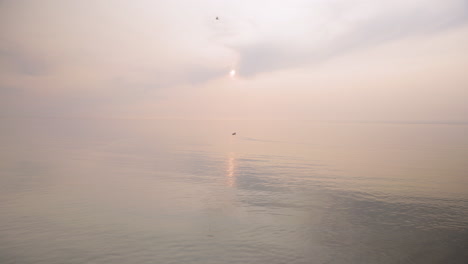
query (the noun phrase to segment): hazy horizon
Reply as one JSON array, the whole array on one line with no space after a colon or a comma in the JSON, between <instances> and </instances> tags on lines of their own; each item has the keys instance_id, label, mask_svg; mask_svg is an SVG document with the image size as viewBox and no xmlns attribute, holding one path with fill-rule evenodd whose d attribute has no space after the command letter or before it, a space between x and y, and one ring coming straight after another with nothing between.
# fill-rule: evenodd
<instances>
[{"instance_id":1,"label":"hazy horizon","mask_svg":"<svg viewBox=\"0 0 468 264\"><path fill-rule=\"evenodd\" d=\"M408 122L468 122L468 51L468 4L467 0L393 1L342 0L248 1L182 1L114 1L2 0L0 8L0 117L58 117L115 118L312 120Z\"/></svg>"}]
</instances>

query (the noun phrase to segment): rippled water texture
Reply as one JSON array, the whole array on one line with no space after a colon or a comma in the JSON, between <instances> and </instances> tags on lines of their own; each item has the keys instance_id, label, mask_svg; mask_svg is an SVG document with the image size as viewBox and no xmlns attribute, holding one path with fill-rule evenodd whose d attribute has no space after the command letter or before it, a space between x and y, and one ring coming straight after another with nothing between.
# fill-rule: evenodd
<instances>
[{"instance_id":1,"label":"rippled water texture","mask_svg":"<svg viewBox=\"0 0 468 264\"><path fill-rule=\"evenodd\" d=\"M441 124L342 124L299 122L104 120L23 119L19 120L3 120L0 132L0 263L61 263L266 263L357 263L468 263L468 126Z\"/></svg>"}]
</instances>

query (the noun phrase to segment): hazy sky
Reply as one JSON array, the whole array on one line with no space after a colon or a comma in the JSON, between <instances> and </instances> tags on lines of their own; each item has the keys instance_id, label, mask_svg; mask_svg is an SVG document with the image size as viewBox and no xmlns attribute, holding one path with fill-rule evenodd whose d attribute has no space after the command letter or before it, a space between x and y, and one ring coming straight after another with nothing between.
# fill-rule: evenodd
<instances>
[{"instance_id":1,"label":"hazy sky","mask_svg":"<svg viewBox=\"0 0 468 264\"><path fill-rule=\"evenodd\" d=\"M246 119L373 120L378 121L468 121L468 0L280 0L217 0L184 1L177 0L0 0L0 115L11 117L118 117L133 118ZM238 73L232 78L229 73L232 69Z\"/></svg>"}]
</instances>

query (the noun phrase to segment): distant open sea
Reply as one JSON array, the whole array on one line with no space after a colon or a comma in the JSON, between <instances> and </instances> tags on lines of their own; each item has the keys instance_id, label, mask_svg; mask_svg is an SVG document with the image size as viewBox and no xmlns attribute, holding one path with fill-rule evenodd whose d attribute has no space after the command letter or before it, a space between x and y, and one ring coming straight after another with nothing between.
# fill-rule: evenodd
<instances>
[{"instance_id":1,"label":"distant open sea","mask_svg":"<svg viewBox=\"0 0 468 264\"><path fill-rule=\"evenodd\" d=\"M97 263L130 264L148 263L247 264L322 264L374 264L417 263L468 264L468 124L318 123L303 121L206 121L43 119L1 119L0 135L0 264L68 264Z\"/></svg>"}]
</instances>

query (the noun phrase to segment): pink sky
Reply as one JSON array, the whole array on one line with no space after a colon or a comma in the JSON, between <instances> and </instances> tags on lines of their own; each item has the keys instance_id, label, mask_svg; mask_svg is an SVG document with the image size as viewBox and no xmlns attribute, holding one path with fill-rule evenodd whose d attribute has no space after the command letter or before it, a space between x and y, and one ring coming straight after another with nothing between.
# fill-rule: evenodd
<instances>
[{"instance_id":1,"label":"pink sky","mask_svg":"<svg viewBox=\"0 0 468 264\"><path fill-rule=\"evenodd\" d=\"M280 119L390 121L468 121L468 2L464 0L393 0L371 1L364 0L222 1L161 1L139 0L135 1L3 0L0 4L0 115L11 117L102 117L212 119ZM231 70L237 71L234 79L229 74Z\"/></svg>"}]
</instances>

